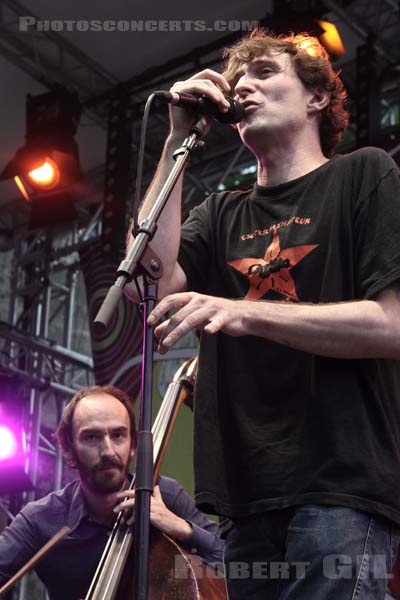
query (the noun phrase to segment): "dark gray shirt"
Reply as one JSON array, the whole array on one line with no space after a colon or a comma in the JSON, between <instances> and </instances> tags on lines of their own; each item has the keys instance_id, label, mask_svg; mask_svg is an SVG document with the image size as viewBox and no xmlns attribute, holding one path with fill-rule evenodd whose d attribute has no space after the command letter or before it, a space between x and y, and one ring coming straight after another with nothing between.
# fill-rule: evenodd
<instances>
[{"instance_id":1,"label":"dark gray shirt","mask_svg":"<svg viewBox=\"0 0 400 600\"><path fill-rule=\"evenodd\" d=\"M0 586L7 582L51 537L65 525L72 530L37 566L35 570L47 589L51 600L78 600L85 596L110 533L111 529L94 521L89 514L79 482L75 480L59 491L50 493L46 497L26 505L0 537ZM159 477L159 484L162 497L167 507L176 514L189 522L193 529L192 536L184 543L179 543L183 548L208 563L222 563L223 542L219 537L217 524L208 520L204 514L197 510L191 497L175 480L165 477Z\"/></svg>"}]
</instances>

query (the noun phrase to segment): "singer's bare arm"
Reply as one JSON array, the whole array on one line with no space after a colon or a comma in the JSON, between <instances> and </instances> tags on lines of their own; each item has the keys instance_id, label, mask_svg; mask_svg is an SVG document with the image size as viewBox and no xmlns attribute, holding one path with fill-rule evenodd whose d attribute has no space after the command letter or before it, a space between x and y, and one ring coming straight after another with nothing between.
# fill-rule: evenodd
<instances>
[{"instance_id":1,"label":"singer's bare arm","mask_svg":"<svg viewBox=\"0 0 400 600\"><path fill-rule=\"evenodd\" d=\"M186 290L187 284L185 274L177 262L180 239L181 220L182 184L183 176L181 176L164 209L158 222L158 229L151 243L152 249L158 254L162 261L164 270L163 276L159 283L159 297L162 298L168 294ZM182 143L187 136L194 121L194 115L181 108L173 107L170 111L170 119L171 127L156 174L143 202L139 215L139 223L147 216L168 176L174 164L173 153ZM169 91L174 92L182 92L199 95L205 95L218 105L222 112L229 108L229 104L225 99L224 94L229 94L230 86L222 75L209 69L202 71L185 81L175 83ZM135 284L128 284L125 289L126 293L134 302L138 302ZM132 237L129 232L128 239L128 248L132 242Z\"/></svg>"},{"instance_id":2,"label":"singer's bare arm","mask_svg":"<svg viewBox=\"0 0 400 600\"><path fill-rule=\"evenodd\" d=\"M166 297L154 309L148 320L152 324L156 325L171 309L179 309L172 318L158 325L155 330L159 343L159 350L162 354L168 350L189 331L194 328L203 330L206 334L213 334L220 331L232 336L252 335L264 338L301 351L336 358L387 358L400 359L400 284L393 283L370 300L325 304L310 304L261 301L233 300L208 296L191 292L176 294Z\"/></svg>"}]
</instances>

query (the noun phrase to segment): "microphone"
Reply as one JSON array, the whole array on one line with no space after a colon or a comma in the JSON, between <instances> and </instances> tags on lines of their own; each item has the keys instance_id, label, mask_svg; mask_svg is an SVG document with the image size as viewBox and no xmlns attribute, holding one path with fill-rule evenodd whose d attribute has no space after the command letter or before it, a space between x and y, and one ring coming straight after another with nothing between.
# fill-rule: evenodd
<instances>
[{"instance_id":1,"label":"microphone","mask_svg":"<svg viewBox=\"0 0 400 600\"><path fill-rule=\"evenodd\" d=\"M228 111L224 113L219 110L218 105L207 97L198 97L193 95L182 93L163 91L154 91L155 98L163 102L168 103L188 109L202 115L211 115L221 123L231 124L240 122L245 117L245 111L242 105L237 101L230 97L225 97L230 105Z\"/></svg>"}]
</instances>

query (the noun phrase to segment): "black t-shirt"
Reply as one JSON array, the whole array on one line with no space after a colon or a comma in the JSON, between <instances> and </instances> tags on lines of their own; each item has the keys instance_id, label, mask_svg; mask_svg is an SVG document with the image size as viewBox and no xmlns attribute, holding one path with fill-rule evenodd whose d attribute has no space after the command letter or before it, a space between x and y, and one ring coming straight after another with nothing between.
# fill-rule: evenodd
<instances>
[{"instance_id":1,"label":"black t-shirt","mask_svg":"<svg viewBox=\"0 0 400 600\"><path fill-rule=\"evenodd\" d=\"M232 337L220 333L213 335L202 334L195 400L195 473L196 503L204 510L233 518L264 511L308 503L333 504L380 514L400 523L400 362L393 360L335 359L298 351L256 336ZM179 262L187 277L189 289L226 298L312 303L327 303L367 299L400 278L400 180L396 165L383 150L367 148L345 156L338 156L305 176L279 186L267 187L256 186L250 192L225 192L212 195L192 211L183 227Z\"/></svg>"}]
</instances>

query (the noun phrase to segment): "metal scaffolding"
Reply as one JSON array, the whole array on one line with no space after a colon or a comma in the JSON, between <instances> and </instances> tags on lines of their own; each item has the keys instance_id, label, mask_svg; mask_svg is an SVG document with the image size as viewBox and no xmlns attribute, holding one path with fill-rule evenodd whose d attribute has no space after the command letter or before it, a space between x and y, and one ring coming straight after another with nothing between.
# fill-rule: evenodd
<instances>
[{"instance_id":1,"label":"metal scaffolding","mask_svg":"<svg viewBox=\"0 0 400 600\"><path fill-rule=\"evenodd\" d=\"M98 209L89 224L75 223L71 231L60 234L50 230L35 232L21 230L16 233L8 321L0 323L0 337L3 341L0 365L5 371L17 375L29 391L27 414L28 441L31 456L27 471L41 495L62 486L65 476L60 453L54 444L51 435L67 399L79 388L94 383L86 303L78 253L79 249L101 234L101 209ZM16 0L2 0L1 31L7 33L0 41L0 53L34 79L51 89L57 82L79 91L87 115L99 127L108 128L109 102L119 81L115 77L60 35L50 32L21 37L16 29L19 16L32 14ZM395 0L340 2L324 0L323 4L333 15L347 24L363 44L374 33L374 48L380 59L381 102L383 109L381 125L398 128L399 101L388 81L397 77L400 58L392 45L392 37L399 26L399 5ZM231 127L215 124L207 139L208 150L201 157L195 157L186 174L184 192L184 214L211 191L228 187L228 179L234 184L236 175L242 182L247 172L254 175L255 158L242 145L236 133ZM124 83L135 118L132 125L132 162L136 160L140 113L149 92L202 69L220 64L220 48L230 43L225 39L197 50L155 69L148 70ZM156 110L150 119L143 185L147 186L152 178L168 125L167 111ZM342 66L346 85L355 94L356 69L353 62ZM53 463L52 477L46 479L41 470L42 459ZM19 600L28 598L26 580L19 589ZM393 138L388 150L399 151L399 136Z\"/></svg>"},{"instance_id":2,"label":"metal scaffolding","mask_svg":"<svg viewBox=\"0 0 400 600\"><path fill-rule=\"evenodd\" d=\"M50 399L61 403L79 388L92 382L93 362L89 351L89 338L84 340L77 338L77 328L74 318L79 317L83 324L85 316L78 250L85 241L86 230L75 225L71 233L58 238L49 231L41 231L34 233L28 231L20 232L16 235L15 257L13 263L8 323L0 323L0 335L5 340L2 357L2 366L28 384L31 390L29 401L29 442L31 458L29 466L29 474L35 486L38 482L38 457L41 451L48 453L53 452L59 457L52 442L41 429L43 413L46 402ZM58 467L54 490L61 486L61 471ZM85 350L81 351L79 346L84 346ZM81 317L77 312L78 303Z\"/></svg>"},{"instance_id":3,"label":"metal scaffolding","mask_svg":"<svg viewBox=\"0 0 400 600\"><path fill-rule=\"evenodd\" d=\"M98 218L85 227L74 225L71 232L60 234L44 230L33 233L27 230L18 232L15 237L15 254L12 268L8 323L0 322L0 337L4 340L1 357L2 369L17 376L21 383L21 389L27 390L27 400L25 424L27 434L28 458L27 472L36 491L25 493L24 501L30 500L62 487L68 474L64 470L60 450L54 443L52 435L67 400L80 388L94 383L92 359L90 353L90 341L88 332L83 281L81 277L78 250L94 236L99 235ZM20 585L18 598L22 600L28 597L26 580Z\"/></svg>"}]
</instances>

